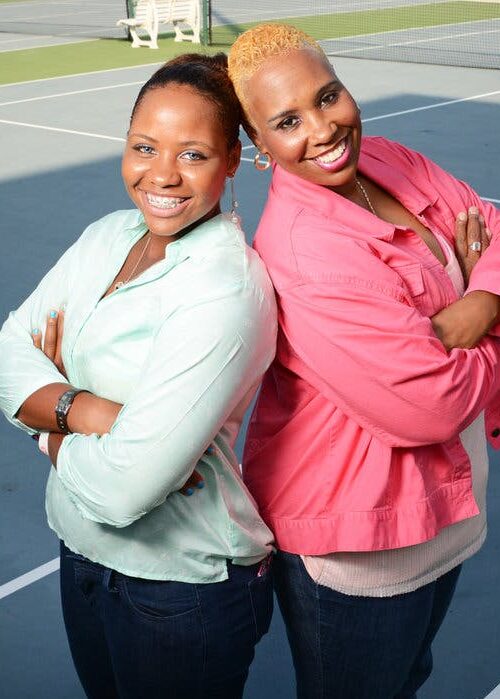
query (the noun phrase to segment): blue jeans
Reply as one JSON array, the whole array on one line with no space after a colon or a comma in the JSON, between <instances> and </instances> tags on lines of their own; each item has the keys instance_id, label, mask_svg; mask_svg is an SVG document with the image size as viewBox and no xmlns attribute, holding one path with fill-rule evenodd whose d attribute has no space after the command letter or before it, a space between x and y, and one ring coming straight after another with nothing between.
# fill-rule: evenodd
<instances>
[{"instance_id":1,"label":"blue jeans","mask_svg":"<svg viewBox=\"0 0 500 699\"><path fill-rule=\"evenodd\" d=\"M273 564L273 575L279 603L286 625L296 672L298 699L415 699L417 689L425 682L432 670L431 644L443 620L453 595L460 570L460 565L437 580L413 592L385 598L375 598L345 595L315 583L307 572L300 556L279 552Z\"/></svg>"},{"instance_id":2,"label":"blue jeans","mask_svg":"<svg viewBox=\"0 0 500 699\"><path fill-rule=\"evenodd\" d=\"M60 578L64 619L70 647L79 678L89 699L235 699L241 698L256 644L269 628L273 604L271 572L258 564L247 567L228 564L229 580L210 584L195 584L146 580L123 575L72 552L62 542Z\"/></svg>"}]
</instances>

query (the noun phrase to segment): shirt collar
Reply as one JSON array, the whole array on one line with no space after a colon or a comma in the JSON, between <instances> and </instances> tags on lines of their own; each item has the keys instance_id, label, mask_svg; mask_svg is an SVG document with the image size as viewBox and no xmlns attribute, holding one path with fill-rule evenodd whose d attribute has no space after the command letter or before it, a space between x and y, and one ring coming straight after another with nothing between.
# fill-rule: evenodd
<instances>
[{"instance_id":1,"label":"shirt collar","mask_svg":"<svg viewBox=\"0 0 500 699\"><path fill-rule=\"evenodd\" d=\"M312 183L286 171L274 163L271 193L279 197L291 198L304 209L335 219L337 223L351 229L359 230L359 223L365 221L367 225L362 227L364 232L373 237L390 241L394 236L395 226L376 217L366 210L324 186ZM395 167L386 161L379 140L366 137L362 139L362 146L359 162L359 171L384 188L406 207L412 214L420 214L437 200L437 194L422 191L415 183L409 168L407 174L402 167Z\"/></svg>"},{"instance_id":2,"label":"shirt collar","mask_svg":"<svg viewBox=\"0 0 500 699\"><path fill-rule=\"evenodd\" d=\"M183 237L166 245L165 254L171 260L174 255L177 261L189 257L203 257L215 247L230 245L244 242L244 237L240 228L232 222L229 215L222 213L200 224ZM145 232L147 228L142 213L137 209L137 218L127 226L127 231L135 235Z\"/></svg>"}]
</instances>

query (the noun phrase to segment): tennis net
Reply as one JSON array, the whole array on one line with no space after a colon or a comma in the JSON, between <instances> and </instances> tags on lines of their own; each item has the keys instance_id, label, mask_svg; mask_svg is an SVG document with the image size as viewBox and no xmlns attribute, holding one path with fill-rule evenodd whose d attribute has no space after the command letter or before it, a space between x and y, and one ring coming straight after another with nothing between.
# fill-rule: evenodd
<instances>
[{"instance_id":1,"label":"tennis net","mask_svg":"<svg viewBox=\"0 0 500 699\"><path fill-rule=\"evenodd\" d=\"M210 0L210 43L223 46L230 45L238 34L256 23L267 21L282 21L298 27L320 40L328 55L487 68L500 68L500 1L469 0L432 2L428 0L315 0L311 2L304 0L254 0L249 4L228 0Z\"/></svg>"}]
</instances>

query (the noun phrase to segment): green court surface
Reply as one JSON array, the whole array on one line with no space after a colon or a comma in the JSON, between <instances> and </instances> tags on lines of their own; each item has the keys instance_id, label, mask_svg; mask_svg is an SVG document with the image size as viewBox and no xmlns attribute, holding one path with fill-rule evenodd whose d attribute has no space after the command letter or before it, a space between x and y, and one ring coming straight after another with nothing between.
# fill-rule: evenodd
<instances>
[{"instance_id":1,"label":"green court surface","mask_svg":"<svg viewBox=\"0 0 500 699\"><path fill-rule=\"evenodd\" d=\"M3 53L0 70L0 84L18 82L116 68L162 62L178 54L201 49L196 45L174 43L172 37L159 39L159 50L141 49L132 50L128 41L124 39L103 39ZM443 2L439 3L353 12L289 18L281 18L275 21L287 22L305 31L318 39L336 38L414 28L456 24L487 19L500 18L500 2ZM244 23L237 25L215 26L212 33L212 45L201 50L211 53L229 47L239 33L258 23Z\"/></svg>"}]
</instances>

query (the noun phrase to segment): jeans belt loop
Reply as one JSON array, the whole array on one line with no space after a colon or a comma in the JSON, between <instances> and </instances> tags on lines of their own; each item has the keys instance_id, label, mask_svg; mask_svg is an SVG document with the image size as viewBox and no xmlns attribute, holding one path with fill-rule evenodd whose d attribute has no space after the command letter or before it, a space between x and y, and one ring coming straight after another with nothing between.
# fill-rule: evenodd
<instances>
[{"instance_id":1,"label":"jeans belt loop","mask_svg":"<svg viewBox=\"0 0 500 699\"><path fill-rule=\"evenodd\" d=\"M109 568L105 568L102 581L103 587L110 592L116 592L115 579L115 571Z\"/></svg>"}]
</instances>

